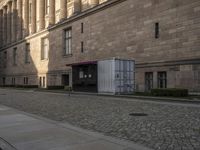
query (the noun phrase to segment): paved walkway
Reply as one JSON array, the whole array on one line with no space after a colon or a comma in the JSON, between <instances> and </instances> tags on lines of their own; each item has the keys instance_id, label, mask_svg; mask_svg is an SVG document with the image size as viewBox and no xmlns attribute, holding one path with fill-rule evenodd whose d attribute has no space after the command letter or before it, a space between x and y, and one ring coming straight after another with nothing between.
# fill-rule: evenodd
<instances>
[{"instance_id":1,"label":"paved walkway","mask_svg":"<svg viewBox=\"0 0 200 150\"><path fill-rule=\"evenodd\" d=\"M78 128L72 126L66 123L61 123L26 113L0 105L0 149L7 150L67 150L149 150L142 146L129 142L108 137L98 133L92 132Z\"/></svg>"}]
</instances>

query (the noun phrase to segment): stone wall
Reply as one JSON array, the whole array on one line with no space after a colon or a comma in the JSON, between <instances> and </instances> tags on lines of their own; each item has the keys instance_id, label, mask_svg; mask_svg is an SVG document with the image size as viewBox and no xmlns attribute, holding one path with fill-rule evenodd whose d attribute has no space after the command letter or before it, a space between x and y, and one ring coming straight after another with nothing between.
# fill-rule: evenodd
<instances>
[{"instance_id":1,"label":"stone wall","mask_svg":"<svg viewBox=\"0 0 200 150\"><path fill-rule=\"evenodd\" d=\"M31 74L51 76L47 83L57 85L61 84L61 74L71 72L70 67L66 67L66 64L94 60L99 60L114 57L132 59L136 60L137 67L136 72L136 89L140 91L145 91L145 81L144 76L145 72L154 72L154 88L157 88L157 72L162 71L167 71L167 82L169 88L187 88L193 91L200 91L200 71L198 59L200 58L200 9L200 0L183 0L179 1L169 0L164 1L154 0L111 0L92 9L84 11L77 15L68 18L43 31L28 37L23 41L8 48L1 49L1 56L5 49L8 53L8 60L7 68L1 68L2 76L13 76L20 75L25 76ZM64 30L72 27L72 55L67 56L63 56L63 47L64 42L63 38ZM49 60L41 60L41 39L48 36L49 42ZM24 64L24 46L27 41L31 46L31 64ZM12 52L14 47L18 48L17 66L12 66ZM159 38L155 39L155 23L159 23ZM84 53L81 52L81 42L84 42ZM81 34L81 24L83 24L84 32Z\"/></svg>"}]
</instances>

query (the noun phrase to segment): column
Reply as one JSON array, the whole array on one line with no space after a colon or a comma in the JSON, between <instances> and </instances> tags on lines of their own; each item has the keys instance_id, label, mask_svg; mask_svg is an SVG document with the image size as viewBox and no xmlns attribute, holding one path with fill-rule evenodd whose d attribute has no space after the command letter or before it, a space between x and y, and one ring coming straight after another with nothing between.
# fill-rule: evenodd
<instances>
[{"instance_id":1,"label":"column","mask_svg":"<svg viewBox=\"0 0 200 150\"><path fill-rule=\"evenodd\" d=\"M31 14L31 18L32 16L31 21L31 32L32 34L36 32L36 0L32 0L31 11L32 9ZM42 0L40 0L40 1L41 1Z\"/></svg>"},{"instance_id":2,"label":"column","mask_svg":"<svg viewBox=\"0 0 200 150\"><path fill-rule=\"evenodd\" d=\"M45 0L39 0L39 31L43 30L45 27Z\"/></svg>"},{"instance_id":3,"label":"column","mask_svg":"<svg viewBox=\"0 0 200 150\"><path fill-rule=\"evenodd\" d=\"M4 6L3 9L3 45L6 45L7 41L7 6Z\"/></svg>"},{"instance_id":4,"label":"column","mask_svg":"<svg viewBox=\"0 0 200 150\"><path fill-rule=\"evenodd\" d=\"M99 0L89 0L89 3L90 7L94 7L98 5L99 4Z\"/></svg>"},{"instance_id":5,"label":"column","mask_svg":"<svg viewBox=\"0 0 200 150\"><path fill-rule=\"evenodd\" d=\"M74 0L74 14L77 14L81 12L81 0Z\"/></svg>"},{"instance_id":6,"label":"column","mask_svg":"<svg viewBox=\"0 0 200 150\"><path fill-rule=\"evenodd\" d=\"M10 44L11 42L11 13L12 3L10 0L7 5L7 44Z\"/></svg>"},{"instance_id":7,"label":"column","mask_svg":"<svg viewBox=\"0 0 200 150\"><path fill-rule=\"evenodd\" d=\"M49 10L50 8L49 13L49 25L51 25L55 24L55 0L49 0ZM66 9L67 9L67 8L66 7Z\"/></svg>"},{"instance_id":8,"label":"column","mask_svg":"<svg viewBox=\"0 0 200 150\"><path fill-rule=\"evenodd\" d=\"M29 0L23 0L23 7L24 5L23 10L23 37L25 37L29 35Z\"/></svg>"},{"instance_id":9,"label":"column","mask_svg":"<svg viewBox=\"0 0 200 150\"><path fill-rule=\"evenodd\" d=\"M16 31L17 27L16 29L17 22L16 24L17 16L16 1L17 0L13 0L12 5L12 9L11 24L11 28L12 42L15 42L16 41L16 37L17 35Z\"/></svg>"},{"instance_id":10,"label":"column","mask_svg":"<svg viewBox=\"0 0 200 150\"><path fill-rule=\"evenodd\" d=\"M17 40L23 39L22 38L22 0L17 0Z\"/></svg>"},{"instance_id":11,"label":"column","mask_svg":"<svg viewBox=\"0 0 200 150\"><path fill-rule=\"evenodd\" d=\"M4 46L3 45L3 10L0 10L0 47Z\"/></svg>"},{"instance_id":12,"label":"column","mask_svg":"<svg viewBox=\"0 0 200 150\"><path fill-rule=\"evenodd\" d=\"M60 20L61 20L67 17L67 1L65 0L60 0Z\"/></svg>"}]
</instances>

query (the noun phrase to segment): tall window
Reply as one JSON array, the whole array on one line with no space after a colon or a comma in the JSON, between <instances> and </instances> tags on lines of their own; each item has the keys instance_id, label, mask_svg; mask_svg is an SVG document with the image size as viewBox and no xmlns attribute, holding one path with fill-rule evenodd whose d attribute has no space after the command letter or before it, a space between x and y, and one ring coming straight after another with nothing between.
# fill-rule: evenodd
<instances>
[{"instance_id":1,"label":"tall window","mask_svg":"<svg viewBox=\"0 0 200 150\"><path fill-rule=\"evenodd\" d=\"M84 50L84 42L82 40L81 45L81 51L83 54Z\"/></svg>"},{"instance_id":2,"label":"tall window","mask_svg":"<svg viewBox=\"0 0 200 150\"><path fill-rule=\"evenodd\" d=\"M158 88L167 88L167 73L165 72L158 72Z\"/></svg>"},{"instance_id":3,"label":"tall window","mask_svg":"<svg viewBox=\"0 0 200 150\"><path fill-rule=\"evenodd\" d=\"M32 12L31 14L32 10L32 3L29 3L29 24L31 24L32 16Z\"/></svg>"},{"instance_id":4,"label":"tall window","mask_svg":"<svg viewBox=\"0 0 200 150\"><path fill-rule=\"evenodd\" d=\"M159 23L157 23L159 22L155 23L155 37L156 39L159 38Z\"/></svg>"},{"instance_id":5,"label":"tall window","mask_svg":"<svg viewBox=\"0 0 200 150\"><path fill-rule=\"evenodd\" d=\"M43 60L48 59L49 47L49 43L48 38L43 38L42 41L42 45L41 56L41 60Z\"/></svg>"},{"instance_id":6,"label":"tall window","mask_svg":"<svg viewBox=\"0 0 200 150\"><path fill-rule=\"evenodd\" d=\"M70 29L64 30L64 55L68 55L72 53L72 32L71 27Z\"/></svg>"},{"instance_id":7,"label":"tall window","mask_svg":"<svg viewBox=\"0 0 200 150\"><path fill-rule=\"evenodd\" d=\"M25 62L26 64L30 63L30 43L26 43L25 54Z\"/></svg>"},{"instance_id":8,"label":"tall window","mask_svg":"<svg viewBox=\"0 0 200 150\"><path fill-rule=\"evenodd\" d=\"M5 69L7 66L7 51L5 51L4 53L4 57L3 55L4 58L3 65Z\"/></svg>"},{"instance_id":9,"label":"tall window","mask_svg":"<svg viewBox=\"0 0 200 150\"><path fill-rule=\"evenodd\" d=\"M17 57L17 48L14 48L13 51L13 65L17 65L16 61Z\"/></svg>"},{"instance_id":10,"label":"tall window","mask_svg":"<svg viewBox=\"0 0 200 150\"><path fill-rule=\"evenodd\" d=\"M153 72L146 72L145 75L145 89L146 91L150 91L153 87Z\"/></svg>"},{"instance_id":11,"label":"tall window","mask_svg":"<svg viewBox=\"0 0 200 150\"><path fill-rule=\"evenodd\" d=\"M81 23L81 33L84 33L84 25L85 24Z\"/></svg>"},{"instance_id":12,"label":"tall window","mask_svg":"<svg viewBox=\"0 0 200 150\"><path fill-rule=\"evenodd\" d=\"M45 14L48 15L49 13L50 5L49 4L49 0L45 0Z\"/></svg>"}]
</instances>

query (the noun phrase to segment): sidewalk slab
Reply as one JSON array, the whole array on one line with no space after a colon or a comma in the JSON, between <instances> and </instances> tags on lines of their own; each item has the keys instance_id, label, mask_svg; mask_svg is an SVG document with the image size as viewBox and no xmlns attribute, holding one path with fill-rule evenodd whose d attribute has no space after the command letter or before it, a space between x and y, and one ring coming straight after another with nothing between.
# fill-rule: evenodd
<instances>
[{"instance_id":1,"label":"sidewalk slab","mask_svg":"<svg viewBox=\"0 0 200 150\"><path fill-rule=\"evenodd\" d=\"M150 149L134 143L129 141L121 140L103 135L99 133L89 131L75 127L66 123L62 123L54 121L34 115L23 112L10 108L0 105L0 147L4 150L150 150Z\"/></svg>"}]
</instances>

